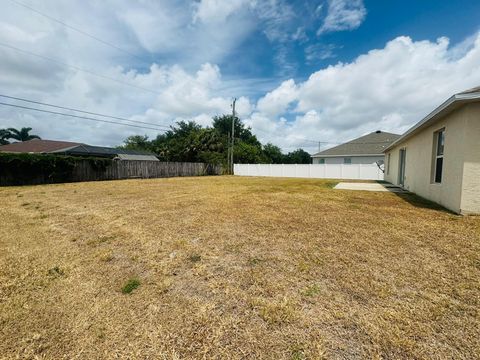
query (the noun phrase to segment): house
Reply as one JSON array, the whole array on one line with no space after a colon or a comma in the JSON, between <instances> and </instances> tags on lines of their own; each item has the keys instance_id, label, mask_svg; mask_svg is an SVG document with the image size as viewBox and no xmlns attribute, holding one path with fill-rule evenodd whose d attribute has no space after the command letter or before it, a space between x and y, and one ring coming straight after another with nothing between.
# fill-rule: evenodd
<instances>
[{"instance_id":1,"label":"house","mask_svg":"<svg viewBox=\"0 0 480 360\"><path fill-rule=\"evenodd\" d=\"M120 149L105 147L93 146L85 144L72 142L34 139L27 141L14 143L0 146L0 152L19 153L29 153L52 154L75 156L84 156L110 158L118 160L159 161L157 157L152 153L143 151Z\"/></svg>"},{"instance_id":2,"label":"house","mask_svg":"<svg viewBox=\"0 0 480 360\"><path fill-rule=\"evenodd\" d=\"M72 142L61 141L33 139L32 140L21 142L16 142L9 144L0 146L0 152L19 153L53 153L59 151L65 151L75 147L81 145L80 143Z\"/></svg>"},{"instance_id":3,"label":"house","mask_svg":"<svg viewBox=\"0 0 480 360\"><path fill-rule=\"evenodd\" d=\"M385 180L441 205L457 213L466 214L480 214L480 86L452 96L385 149L386 161Z\"/></svg>"},{"instance_id":4,"label":"house","mask_svg":"<svg viewBox=\"0 0 480 360\"><path fill-rule=\"evenodd\" d=\"M384 155L383 150L400 137L400 135L389 133L378 130L366 135L337 146L312 155L312 160L313 164L373 164L383 165L384 161Z\"/></svg>"}]
</instances>

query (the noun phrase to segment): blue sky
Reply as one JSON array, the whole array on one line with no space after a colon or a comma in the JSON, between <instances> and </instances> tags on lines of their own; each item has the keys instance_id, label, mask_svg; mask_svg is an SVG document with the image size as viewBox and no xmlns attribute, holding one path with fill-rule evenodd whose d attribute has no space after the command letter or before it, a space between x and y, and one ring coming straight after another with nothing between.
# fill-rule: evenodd
<instances>
[{"instance_id":1,"label":"blue sky","mask_svg":"<svg viewBox=\"0 0 480 360\"><path fill-rule=\"evenodd\" d=\"M480 29L480 2L472 0L462 1L460 7L458 2L445 0L431 1L408 0L402 1L383 1L375 0L363 2L367 14L359 27L352 30L334 31L319 35L317 32L327 11L327 2L317 1L292 1L288 3L295 11L295 18L286 26L291 33L300 28L304 28L305 37L296 41L290 41L285 45L288 50L287 58L296 67L291 72L276 61L279 44L270 41L264 33L265 28L261 25L245 39L239 43L237 48L219 64L226 76L269 77L277 78L292 77L299 80L306 79L312 72L338 62L349 62L372 49L383 47L387 41L406 34L416 40L429 40L433 41L442 36L448 37L452 44L459 43ZM327 58L317 57L309 61L306 54L310 47L317 47L319 52L324 52ZM314 11L323 4L323 10Z\"/></svg>"},{"instance_id":2,"label":"blue sky","mask_svg":"<svg viewBox=\"0 0 480 360\"><path fill-rule=\"evenodd\" d=\"M0 19L0 90L5 94L167 126L181 120L193 120L209 126L212 116L229 112L232 98L237 96L239 114L263 142L273 142L288 151L300 146L313 153L316 148L316 141L341 142L378 129L401 133L454 93L480 84L480 2L467 0L460 2L449 1L299 0L141 0L70 1L46 0L2 0ZM97 123L2 107L0 111L0 127L32 126L43 138L81 141L96 145L117 145L130 134L156 135L158 131ZM57 60L56 64L38 56Z\"/></svg>"}]
</instances>

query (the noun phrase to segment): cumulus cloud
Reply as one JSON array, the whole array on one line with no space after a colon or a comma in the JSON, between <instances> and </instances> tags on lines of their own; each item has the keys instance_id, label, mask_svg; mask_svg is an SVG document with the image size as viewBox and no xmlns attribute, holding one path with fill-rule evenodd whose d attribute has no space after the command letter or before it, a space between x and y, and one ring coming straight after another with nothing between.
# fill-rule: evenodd
<instances>
[{"instance_id":1,"label":"cumulus cloud","mask_svg":"<svg viewBox=\"0 0 480 360\"><path fill-rule=\"evenodd\" d=\"M362 0L328 0L328 6L327 15L322 26L320 28L317 33L319 35L323 33L339 31L352 30L358 28L365 19L367 12Z\"/></svg>"},{"instance_id":2,"label":"cumulus cloud","mask_svg":"<svg viewBox=\"0 0 480 360\"><path fill-rule=\"evenodd\" d=\"M402 133L454 93L480 84L480 35L476 34L473 42L470 36L469 47L462 46L463 52L459 53L458 47L450 47L448 39L440 38L436 42L424 41L414 41L408 37L399 37L387 43L384 48L373 50L359 57L350 63L340 63L315 72L305 81L294 85L293 80L283 83L260 100L257 112L250 117L249 124L255 129L266 130L269 126L272 130L269 135L261 134L261 138L292 146L285 140L285 134L294 134L305 139L316 139L335 142L343 141L379 129L398 133ZM290 113L290 122L281 120L289 115L281 112L292 102L297 105ZM267 125L265 118L273 119L278 114L277 126ZM316 146L312 143L308 145L313 152Z\"/></svg>"},{"instance_id":3,"label":"cumulus cloud","mask_svg":"<svg viewBox=\"0 0 480 360\"><path fill-rule=\"evenodd\" d=\"M4 12L0 13L0 43L9 43L44 56L53 57L73 66L93 71L119 81L115 82L64 66L46 61L0 46L0 85L7 94L85 110L120 116L165 126L180 120L194 120L208 126L213 116L231 112L231 96L238 96L237 112L263 141L270 141L289 151L300 146L312 152L318 148L318 141L340 142L379 129L395 132L403 132L453 93L480 84L480 36L476 33L453 47L445 37L434 41L415 41L405 35L392 40L383 47L368 52L347 63L339 63L316 71L303 81L285 78L252 79L223 77L219 60L231 54L232 39L239 39L258 25L251 16L265 21L269 39L279 45L279 54L285 53L289 48L285 46L294 36L298 41L306 32L290 21L292 13L279 11L288 5L282 0L247 2L232 16L230 5L217 8L221 13L210 19L206 9L194 22L195 7L177 14L181 1L143 1L131 12L127 0L114 0L59 3L47 0L41 4L43 11L61 19L71 16L68 20L98 36L142 56L145 60L141 63L125 54L103 45L41 17L8 3ZM31 126L41 137L84 142L99 145L117 145L128 135L146 133L153 137L159 132L84 121L2 107L0 113L0 127ZM360 18L342 10L342 1L330 1L323 30L345 29ZM317 46L311 50L311 57L330 56L328 47ZM219 19L227 19L220 32L214 22ZM363 2L353 1L359 8L362 14ZM282 26L291 30L282 35ZM344 22L337 13L343 13Z\"/></svg>"},{"instance_id":4,"label":"cumulus cloud","mask_svg":"<svg viewBox=\"0 0 480 360\"><path fill-rule=\"evenodd\" d=\"M285 113L291 103L297 99L298 95L298 90L296 85L293 79L289 79L291 80L284 81L279 87L268 93L263 97L258 100L257 108L259 112L260 112L271 117L274 117L279 115Z\"/></svg>"}]
</instances>

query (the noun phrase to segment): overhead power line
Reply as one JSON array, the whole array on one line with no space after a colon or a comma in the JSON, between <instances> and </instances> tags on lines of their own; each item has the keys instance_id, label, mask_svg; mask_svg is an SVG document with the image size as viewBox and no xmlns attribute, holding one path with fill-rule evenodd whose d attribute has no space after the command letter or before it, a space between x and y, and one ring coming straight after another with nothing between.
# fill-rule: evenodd
<instances>
[{"instance_id":1,"label":"overhead power line","mask_svg":"<svg viewBox=\"0 0 480 360\"><path fill-rule=\"evenodd\" d=\"M170 127L165 125L158 125L158 124L129 119L115 116L80 110L68 107L50 104L38 101L31 100L12 96L1 94L0 93L0 97L27 102L45 106L66 110L73 111L90 115L100 116L103 117L115 119L139 124L150 125L163 128L170 129Z\"/></svg>"},{"instance_id":2,"label":"overhead power line","mask_svg":"<svg viewBox=\"0 0 480 360\"><path fill-rule=\"evenodd\" d=\"M165 129L156 128L138 125L129 124L113 121L94 118L83 116L71 114L64 113L53 111L35 108L19 105L0 102L0 106L1 105L18 108L40 112L69 117L83 119L87 120L92 121L107 123L126 126L138 128L154 130L161 131L165 131Z\"/></svg>"},{"instance_id":3,"label":"overhead power line","mask_svg":"<svg viewBox=\"0 0 480 360\"><path fill-rule=\"evenodd\" d=\"M107 76L93 72L89 70L85 69L66 63L62 61L31 52L27 50L21 49L11 45L0 42L0 46L14 50L18 52L32 56L51 62L76 70L82 72L104 79L119 83L120 84L134 88L142 90L155 94L161 95L161 93L157 91L139 86L126 82Z\"/></svg>"},{"instance_id":4,"label":"overhead power line","mask_svg":"<svg viewBox=\"0 0 480 360\"><path fill-rule=\"evenodd\" d=\"M10 0L11 2L30 10L52 21L60 24L87 37L88 37L102 44L110 47L118 51L122 52L139 60L144 61L142 58L116 45L102 39L83 30L68 24L61 20L55 18L32 7L28 5L18 1L14 0Z\"/></svg>"}]
</instances>

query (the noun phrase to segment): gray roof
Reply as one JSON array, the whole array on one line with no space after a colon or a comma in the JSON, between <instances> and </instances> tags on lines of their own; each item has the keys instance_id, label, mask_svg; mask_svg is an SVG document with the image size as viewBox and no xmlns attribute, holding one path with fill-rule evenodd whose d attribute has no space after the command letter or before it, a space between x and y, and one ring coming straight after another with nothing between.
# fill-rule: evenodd
<instances>
[{"instance_id":1,"label":"gray roof","mask_svg":"<svg viewBox=\"0 0 480 360\"><path fill-rule=\"evenodd\" d=\"M94 146L83 144L72 148L65 151L60 152L70 155L92 156L103 157L114 157L120 154L129 155L141 155L154 156L154 154L150 152L144 151L133 150L121 149L106 147Z\"/></svg>"},{"instance_id":2,"label":"gray roof","mask_svg":"<svg viewBox=\"0 0 480 360\"><path fill-rule=\"evenodd\" d=\"M480 101L480 87L477 87L455 94L448 99L415 125L404 133L401 137L384 149L386 151L403 142L421 130L426 128L453 111L467 103L476 102Z\"/></svg>"},{"instance_id":3,"label":"gray roof","mask_svg":"<svg viewBox=\"0 0 480 360\"><path fill-rule=\"evenodd\" d=\"M159 159L154 155L147 155L129 154L125 154L119 153L116 158L117 158L121 160L128 160L147 161L159 161Z\"/></svg>"},{"instance_id":4,"label":"gray roof","mask_svg":"<svg viewBox=\"0 0 480 360\"><path fill-rule=\"evenodd\" d=\"M323 157L346 156L377 155L383 155L383 150L400 137L401 135L385 132L379 130L358 138L337 146L312 155L312 157Z\"/></svg>"}]
</instances>

